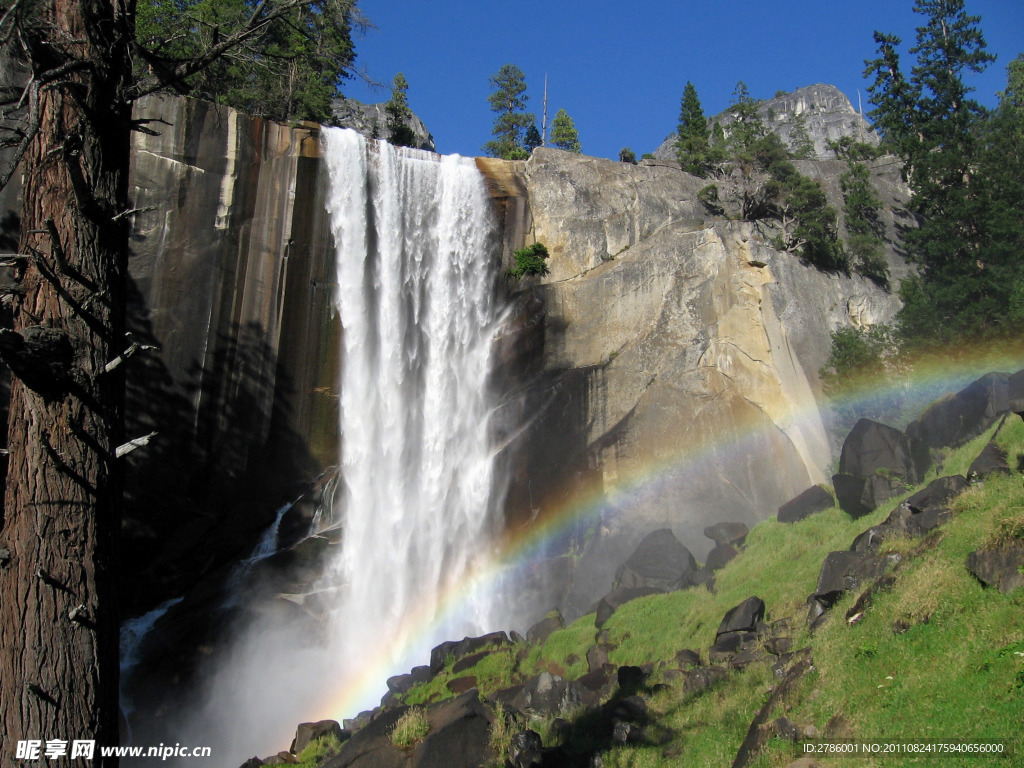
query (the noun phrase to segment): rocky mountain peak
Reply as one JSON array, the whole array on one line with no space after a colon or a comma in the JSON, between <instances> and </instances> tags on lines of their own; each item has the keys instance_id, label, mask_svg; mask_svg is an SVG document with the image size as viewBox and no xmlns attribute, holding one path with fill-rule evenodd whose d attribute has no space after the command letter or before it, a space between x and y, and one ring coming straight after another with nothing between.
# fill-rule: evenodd
<instances>
[{"instance_id":1,"label":"rocky mountain peak","mask_svg":"<svg viewBox=\"0 0 1024 768\"><path fill-rule=\"evenodd\" d=\"M826 84L815 84L800 88L788 93L781 93L771 99L760 102L757 111L768 129L776 134L791 147L794 143L791 136L801 118L814 145L815 156L819 159L831 159L835 156L827 147L828 142L847 136L875 145L879 144L879 137L842 91L834 86ZM654 153L656 159L670 161L675 159L675 134L671 134ZM719 123L727 130L733 119L728 109L709 119L709 124Z\"/></svg>"},{"instance_id":2,"label":"rocky mountain peak","mask_svg":"<svg viewBox=\"0 0 1024 768\"><path fill-rule=\"evenodd\" d=\"M367 137L374 138L386 138L387 115L385 109L387 103L365 104L353 99L342 98L334 101L332 108L335 123L341 127L350 128ZM416 138L415 148L431 151L436 151L433 137L419 117L412 113L407 123L413 131Z\"/></svg>"}]
</instances>

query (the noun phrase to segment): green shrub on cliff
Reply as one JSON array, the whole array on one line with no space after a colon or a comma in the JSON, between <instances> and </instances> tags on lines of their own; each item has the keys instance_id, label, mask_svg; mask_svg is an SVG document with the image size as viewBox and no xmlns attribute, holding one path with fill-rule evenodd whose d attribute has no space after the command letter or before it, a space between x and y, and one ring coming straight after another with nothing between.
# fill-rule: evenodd
<instances>
[{"instance_id":1,"label":"green shrub on cliff","mask_svg":"<svg viewBox=\"0 0 1024 768\"><path fill-rule=\"evenodd\" d=\"M527 275L544 275L549 273L546 261L549 255L546 247L541 242L537 242L514 252L516 267L508 272L509 277L519 279Z\"/></svg>"}]
</instances>

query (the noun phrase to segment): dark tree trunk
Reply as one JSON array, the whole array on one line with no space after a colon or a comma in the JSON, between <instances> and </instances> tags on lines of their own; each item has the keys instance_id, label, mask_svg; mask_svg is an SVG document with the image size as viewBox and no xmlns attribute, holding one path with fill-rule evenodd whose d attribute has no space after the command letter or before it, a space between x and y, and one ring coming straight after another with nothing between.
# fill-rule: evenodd
<instances>
[{"instance_id":1,"label":"dark tree trunk","mask_svg":"<svg viewBox=\"0 0 1024 768\"><path fill-rule=\"evenodd\" d=\"M116 546L120 514L120 473L113 453L122 440L124 385L121 369L104 375L104 365L124 348L124 299L128 245L126 217L116 216L127 208L130 112L125 96L131 70L127 46L133 21L133 4L96 0L57 0L40 6L42 34L32 50L36 74L62 72L40 89L41 126L23 161L24 172L21 253L32 255L22 281L23 295L15 307L14 330L5 334L2 353L14 372L8 441L9 463L4 511L0 523L0 549L9 550L9 560L0 566L0 738L4 764L13 757L18 740L96 740L97 749L92 765L113 766L116 759L101 759L98 747L118 744L118 638Z\"/></svg>"}]
</instances>

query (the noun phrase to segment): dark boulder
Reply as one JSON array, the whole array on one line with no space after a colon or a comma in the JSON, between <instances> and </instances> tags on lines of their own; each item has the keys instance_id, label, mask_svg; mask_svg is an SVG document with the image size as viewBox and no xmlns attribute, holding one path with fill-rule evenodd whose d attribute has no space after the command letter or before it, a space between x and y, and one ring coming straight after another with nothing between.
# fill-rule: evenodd
<instances>
[{"instance_id":1,"label":"dark boulder","mask_svg":"<svg viewBox=\"0 0 1024 768\"><path fill-rule=\"evenodd\" d=\"M482 651L461 658L453 664L451 670L453 674L458 674L474 667L491 653L490 651Z\"/></svg>"},{"instance_id":2,"label":"dark boulder","mask_svg":"<svg viewBox=\"0 0 1024 768\"><path fill-rule=\"evenodd\" d=\"M804 491L794 498L779 507L777 514L777 521L781 523L793 523L830 508L834 506L835 502L831 494L823 487L818 484Z\"/></svg>"},{"instance_id":3,"label":"dark boulder","mask_svg":"<svg viewBox=\"0 0 1024 768\"><path fill-rule=\"evenodd\" d=\"M728 671L725 667L712 666L693 669L686 672L686 677L684 683L684 692L691 694L698 694L703 692L722 680L728 675Z\"/></svg>"},{"instance_id":4,"label":"dark boulder","mask_svg":"<svg viewBox=\"0 0 1024 768\"><path fill-rule=\"evenodd\" d=\"M427 710L429 732L413 749L411 755L396 748L391 741L391 734L398 720L408 708L403 707L383 712L345 743L339 753L321 764L321 768L439 768L476 768L494 757L490 742L491 712L480 701L475 691L471 691L456 698L430 706Z\"/></svg>"},{"instance_id":5,"label":"dark boulder","mask_svg":"<svg viewBox=\"0 0 1024 768\"><path fill-rule=\"evenodd\" d=\"M408 673L391 677L387 679L386 684L390 692L400 695L406 693L415 685L427 682L432 678L430 667L425 665L415 667Z\"/></svg>"},{"instance_id":6,"label":"dark boulder","mask_svg":"<svg viewBox=\"0 0 1024 768\"><path fill-rule=\"evenodd\" d=\"M938 478L933 481L925 488L909 497L903 502L915 515L930 511L948 508L953 499L970 485L963 476L955 475Z\"/></svg>"},{"instance_id":7,"label":"dark boulder","mask_svg":"<svg viewBox=\"0 0 1024 768\"><path fill-rule=\"evenodd\" d=\"M815 591L811 598L826 609L832 606L846 591L855 590L870 581L880 576L898 560L899 555L878 556L868 552L847 551L831 552L823 563Z\"/></svg>"},{"instance_id":8,"label":"dark boulder","mask_svg":"<svg viewBox=\"0 0 1024 768\"><path fill-rule=\"evenodd\" d=\"M1008 545L996 548L976 550L968 555L966 565L969 571L985 586L996 586L1003 594L1024 586L1024 541L1018 541Z\"/></svg>"},{"instance_id":9,"label":"dark boulder","mask_svg":"<svg viewBox=\"0 0 1024 768\"><path fill-rule=\"evenodd\" d=\"M255 756L254 756L241 765L240 768L262 768L263 763L261 759Z\"/></svg>"},{"instance_id":10,"label":"dark boulder","mask_svg":"<svg viewBox=\"0 0 1024 768\"><path fill-rule=\"evenodd\" d=\"M511 738L509 750L509 764L514 768L538 768L543 765L543 745L540 735L531 729L514 734Z\"/></svg>"},{"instance_id":11,"label":"dark boulder","mask_svg":"<svg viewBox=\"0 0 1024 768\"><path fill-rule=\"evenodd\" d=\"M646 720L648 712L647 704L641 696L633 694L609 703L607 710L613 720L621 722L642 723Z\"/></svg>"},{"instance_id":12,"label":"dark boulder","mask_svg":"<svg viewBox=\"0 0 1024 768\"><path fill-rule=\"evenodd\" d=\"M653 531L642 540L628 560L618 569L613 588L651 588L665 592L679 589L687 585L686 576L697 569L697 564L692 554L676 537L669 528Z\"/></svg>"},{"instance_id":13,"label":"dark boulder","mask_svg":"<svg viewBox=\"0 0 1024 768\"><path fill-rule=\"evenodd\" d=\"M449 691L457 695L465 693L477 687L477 678L474 676L465 676L452 679L446 685Z\"/></svg>"},{"instance_id":14,"label":"dark boulder","mask_svg":"<svg viewBox=\"0 0 1024 768\"><path fill-rule=\"evenodd\" d=\"M967 477L972 483L994 474L1009 474L1010 468L1007 459L1007 452L993 440L990 440L970 466L967 473Z\"/></svg>"},{"instance_id":15,"label":"dark boulder","mask_svg":"<svg viewBox=\"0 0 1024 768\"><path fill-rule=\"evenodd\" d=\"M586 654L588 665L588 671L593 672L593 671L603 669L605 665L609 663L609 654L616 647L606 643L599 643L590 647Z\"/></svg>"},{"instance_id":16,"label":"dark boulder","mask_svg":"<svg viewBox=\"0 0 1024 768\"><path fill-rule=\"evenodd\" d=\"M933 448L952 447L958 446L983 433L1008 407L1009 375L995 372L983 376L955 394L946 396L928 406L917 419L907 426L907 435Z\"/></svg>"},{"instance_id":17,"label":"dark boulder","mask_svg":"<svg viewBox=\"0 0 1024 768\"><path fill-rule=\"evenodd\" d=\"M501 631L473 638L467 637L460 641L445 641L431 650L430 668L431 674L436 674L443 668L449 655L456 661L466 656L494 647L512 645L511 641L505 632Z\"/></svg>"},{"instance_id":18,"label":"dark boulder","mask_svg":"<svg viewBox=\"0 0 1024 768\"><path fill-rule=\"evenodd\" d=\"M747 631L753 632L757 631L764 618L765 608L764 602L759 597L751 597L729 610L725 615L716 632L716 639L728 633Z\"/></svg>"},{"instance_id":19,"label":"dark boulder","mask_svg":"<svg viewBox=\"0 0 1024 768\"><path fill-rule=\"evenodd\" d=\"M880 472L900 478L911 485L921 482L931 462L930 453L927 446L892 427L869 419L860 419L848 435L842 448L838 470L839 474L867 476Z\"/></svg>"},{"instance_id":20,"label":"dark boulder","mask_svg":"<svg viewBox=\"0 0 1024 768\"><path fill-rule=\"evenodd\" d=\"M585 706L595 706L599 701L612 693L615 685L615 679L604 669L597 669L580 676L575 682L580 686Z\"/></svg>"},{"instance_id":21,"label":"dark boulder","mask_svg":"<svg viewBox=\"0 0 1024 768\"><path fill-rule=\"evenodd\" d=\"M742 545L749 530L745 524L738 522L721 522L704 528L704 535L714 541L716 545L732 544L738 547Z\"/></svg>"},{"instance_id":22,"label":"dark boulder","mask_svg":"<svg viewBox=\"0 0 1024 768\"><path fill-rule=\"evenodd\" d=\"M720 569L739 554L738 550L730 543L716 545L708 554L704 567L712 571Z\"/></svg>"},{"instance_id":23,"label":"dark boulder","mask_svg":"<svg viewBox=\"0 0 1024 768\"><path fill-rule=\"evenodd\" d=\"M620 587L613 590L599 601L596 610L595 625L598 629L605 624L618 607L634 599L654 594L660 594L664 591L654 587L642 587L632 588Z\"/></svg>"},{"instance_id":24,"label":"dark boulder","mask_svg":"<svg viewBox=\"0 0 1024 768\"><path fill-rule=\"evenodd\" d=\"M908 483L898 476L894 476L874 474L866 476L847 474L835 474L832 478L838 504L841 509L855 519L862 517L870 513L890 499L906 491L909 487Z\"/></svg>"},{"instance_id":25,"label":"dark boulder","mask_svg":"<svg viewBox=\"0 0 1024 768\"><path fill-rule=\"evenodd\" d=\"M542 717L567 715L583 704L584 696L581 687L576 681L569 681L548 672L543 672L525 683L522 690L513 702L514 707L528 714Z\"/></svg>"},{"instance_id":26,"label":"dark boulder","mask_svg":"<svg viewBox=\"0 0 1024 768\"><path fill-rule=\"evenodd\" d=\"M542 643L550 634L559 629L564 628L565 624L561 614L556 608L529 629L526 637L528 643Z\"/></svg>"},{"instance_id":27,"label":"dark boulder","mask_svg":"<svg viewBox=\"0 0 1024 768\"><path fill-rule=\"evenodd\" d=\"M617 671L617 682L619 690L629 695L634 694L643 687L647 676L643 668L635 666L630 666L620 666Z\"/></svg>"},{"instance_id":28,"label":"dark boulder","mask_svg":"<svg viewBox=\"0 0 1024 768\"><path fill-rule=\"evenodd\" d=\"M689 649L683 649L676 653L675 658L681 668L696 667L701 666L701 657L697 652Z\"/></svg>"},{"instance_id":29,"label":"dark boulder","mask_svg":"<svg viewBox=\"0 0 1024 768\"><path fill-rule=\"evenodd\" d=\"M627 721L621 721L614 724L612 730L612 742L617 745L622 746L632 743L636 743L643 740L643 732L641 728L635 724Z\"/></svg>"},{"instance_id":30,"label":"dark boulder","mask_svg":"<svg viewBox=\"0 0 1024 768\"><path fill-rule=\"evenodd\" d=\"M289 750L292 754L299 754L312 742L318 739L332 735L342 742L349 735L342 730L339 723L333 720L324 720L322 721L301 723L297 726L296 733Z\"/></svg>"}]
</instances>

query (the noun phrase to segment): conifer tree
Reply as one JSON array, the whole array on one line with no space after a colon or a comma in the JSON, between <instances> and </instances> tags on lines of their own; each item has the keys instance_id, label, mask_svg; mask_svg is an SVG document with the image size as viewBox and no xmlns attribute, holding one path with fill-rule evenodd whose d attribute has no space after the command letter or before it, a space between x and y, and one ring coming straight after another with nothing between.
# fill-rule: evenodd
<instances>
[{"instance_id":1,"label":"conifer tree","mask_svg":"<svg viewBox=\"0 0 1024 768\"><path fill-rule=\"evenodd\" d=\"M682 98L679 123L677 131L676 152L677 158L685 171L694 175L702 177L707 175L709 160L709 139L710 133L695 86L687 81Z\"/></svg>"},{"instance_id":2,"label":"conifer tree","mask_svg":"<svg viewBox=\"0 0 1024 768\"><path fill-rule=\"evenodd\" d=\"M416 143L415 132L409 124L412 114L407 102L408 84L401 71L394 76L391 99L385 104L386 121L388 136L388 142L396 146L414 147Z\"/></svg>"},{"instance_id":3,"label":"conifer tree","mask_svg":"<svg viewBox=\"0 0 1024 768\"><path fill-rule=\"evenodd\" d=\"M524 140L524 145L527 151L531 152L542 144L542 138L536 124L533 124L527 129Z\"/></svg>"},{"instance_id":4,"label":"conifer tree","mask_svg":"<svg viewBox=\"0 0 1024 768\"><path fill-rule=\"evenodd\" d=\"M899 38L875 33L880 46L880 57L868 63L866 74L876 76L871 91L876 108L871 115L903 159L913 195L908 206L919 226L907 232L904 239L909 257L919 265L918 275L904 281L900 289L904 304L898 319L904 344L924 347L969 339L982 339L1006 333L1014 286L1019 284L1021 273L1019 254L1020 226L1002 215L1006 212L1004 168L1019 174L1021 166L1009 148L1014 144L995 116L989 116L971 96L963 75L981 72L995 58L987 52L979 17L967 15L962 0L916 0L913 11L925 17L910 53L916 56L909 80L902 76L894 50ZM1008 141L1002 150L993 149Z\"/></svg>"},{"instance_id":5,"label":"conifer tree","mask_svg":"<svg viewBox=\"0 0 1024 768\"><path fill-rule=\"evenodd\" d=\"M553 147L580 154L581 148L577 130L572 119L564 109L559 109L554 118L552 125L551 142Z\"/></svg>"},{"instance_id":6,"label":"conifer tree","mask_svg":"<svg viewBox=\"0 0 1024 768\"><path fill-rule=\"evenodd\" d=\"M524 143L524 135L526 130L535 123L535 115L525 112L527 100L525 74L515 64L505 64L489 79L493 90L488 99L491 109L496 114L492 131L493 139L484 145L484 150L491 156L506 159L526 159L529 155Z\"/></svg>"}]
</instances>

